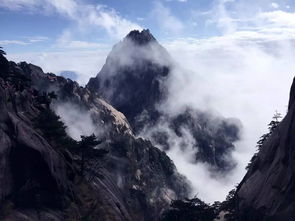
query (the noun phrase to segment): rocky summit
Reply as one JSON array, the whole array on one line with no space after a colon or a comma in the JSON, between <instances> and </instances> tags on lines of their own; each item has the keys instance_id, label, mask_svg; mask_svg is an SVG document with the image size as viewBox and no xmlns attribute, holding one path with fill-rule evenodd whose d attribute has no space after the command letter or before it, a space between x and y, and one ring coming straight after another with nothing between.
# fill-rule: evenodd
<instances>
[{"instance_id":1,"label":"rocky summit","mask_svg":"<svg viewBox=\"0 0 295 221\"><path fill-rule=\"evenodd\" d=\"M163 48L147 29L142 31L133 31L128 34L124 40L115 45L107 58L106 62L102 69L95 78L91 78L87 86L89 90L105 99L112 105L126 116L135 134L140 135L149 139L157 146L166 151L171 148L171 141L176 139L183 140L185 139L183 131L187 131L193 138L193 147L196 151L196 161L209 163L214 171L228 171L235 167L235 163L229 154L235 149L234 142L239 140L240 126L237 120L226 119L221 116L217 116L196 110L191 107L185 107L182 112L177 113L172 116L165 109L165 103L169 98L169 81L173 76L172 72L176 63L166 50L167 49ZM166 128L160 128L165 124Z\"/></svg>"},{"instance_id":2,"label":"rocky summit","mask_svg":"<svg viewBox=\"0 0 295 221\"><path fill-rule=\"evenodd\" d=\"M139 123L138 119L142 115L144 111L147 111L149 120L155 121L159 118L159 114L156 109L156 105L165 99L167 95L167 88L165 84L169 74L172 61L168 53L155 39L147 29L141 32L137 31L133 31L128 34L123 41L114 46L107 58L106 62L99 73L96 78L91 78L87 85L87 89L97 93L125 115L135 131L139 131L144 125Z\"/></svg>"}]
</instances>

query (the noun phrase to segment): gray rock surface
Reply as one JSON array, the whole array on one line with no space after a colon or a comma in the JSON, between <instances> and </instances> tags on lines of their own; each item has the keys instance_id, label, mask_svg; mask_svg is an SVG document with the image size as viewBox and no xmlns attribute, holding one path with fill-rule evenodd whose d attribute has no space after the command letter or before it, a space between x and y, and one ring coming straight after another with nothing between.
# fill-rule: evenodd
<instances>
[{"instance_id":1,"label":"gray rock surface","mask_svg":"<svg viewBox=\"0 0 295 221\"><path fill-rule=\"evenodd\" d=\"M13 85L6 79L0 77L0 198L0 218L6 220L79 220L83 219L96 220L156 220L173 199L183 198L189 195L190 188L185 178L178 173L173 163L166 154L155 147L149 141L136 138L125 116L99 97L70 79L65 79L50 73L46 74L37 66L23 62L18 65L10 61L9 76L16 72L18 77L25 77L30 79L26 86L17 84ZM53 91L58 95L57 101L52 102L51 107L55 108L66 103L79 108L85 113L89 114L96 130L100 130L100 137L105 141L99 146L110 152L103 158L95 158L87 162L85 178L80 178L77 169L77 164L79 157L65 150L58 149L53 141L49 142L41 131L34 126L34 121L42 110L46 109L46 105L36 104L36 98L34 94L37 90L40 94ZM31 192L37 188L38 192Z\"/></svg>"},{"instance_id":2,"label":"gray rock surface","mask_svg":"<svg viewBox=\"0 0 295 221\"><path fill-rule=\"evenodd\" d=\"M249 170L237 189L237 194L239 201L239 212L243 221L266 220L281 220L288 221L295 220L295 175L295 138L294 134L295 128L295 103L293 102L295 98L294 83L293 83L290 95L290 102L288 112L286 116L266 142L264 143L256 161L252 164Z\"/></svg>"}]
</instances>

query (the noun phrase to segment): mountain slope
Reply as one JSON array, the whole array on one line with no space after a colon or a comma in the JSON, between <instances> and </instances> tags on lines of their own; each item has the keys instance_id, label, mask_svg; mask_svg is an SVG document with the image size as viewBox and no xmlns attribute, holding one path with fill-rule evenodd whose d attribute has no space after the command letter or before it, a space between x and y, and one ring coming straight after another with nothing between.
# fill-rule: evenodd
<instances>
[{"instance_id":1,"label":"mountain slope","mask_svg":"<svg viewBox=\"0 0 295 221\"><path fill-rule=\"evenodd\" d=\"M0 121L0 202L0 218L6 220L79 220L83 219L94 220L157 220L164 209L168 207L171 199L183 198L188 196L190 189L185 178L178 173L173 163L165 153L156 148L148 141L134 137L128 122L124 115L96 95L72 81L50 73L46 74L37 66L23 62L19 64L8 62L4 56L0 55L0 110L1 114ZM78 168L81 159L71 143L65 144L56 138L49 137L38 127L42 126L42 121L37 124L40 114L50 113L50 108L58 111L60 107L67 108L62 119L67 119L73 116L88 116L95 132L104 142L97 147L108 152L104 157L98 156L86 161L85 176L80 176ZM54 90L58 97L56 101L49 98L49 93ZM71 122L76 122L78 126L83 126L83 121L75 117ZM68 132L72 135L71 130L74 125L68 125ZM77 115L72 115L72 111L77 111Z\"/></svg>"},{"instance_id":2,"label":"mountain slope","mask_svg":"<svg viewBox=\"0 0 295 221\"><path fill-rule=\"evenodd\" d=\"M295 148L294 150L295 140L294 132L295 128L295 92L294 90L295 84L294 80L291 90L290 95L289 109L287 115L272 134L263 145L261 150L258 154L257 158L251 165L249 170L237 189L237 194L239 205L240 220L244 221L267 220L276 221L283 220L290 221L295 219L295 187L294 178L295 170L294 163L295 155Z\"/></svg>"}]
</instances>

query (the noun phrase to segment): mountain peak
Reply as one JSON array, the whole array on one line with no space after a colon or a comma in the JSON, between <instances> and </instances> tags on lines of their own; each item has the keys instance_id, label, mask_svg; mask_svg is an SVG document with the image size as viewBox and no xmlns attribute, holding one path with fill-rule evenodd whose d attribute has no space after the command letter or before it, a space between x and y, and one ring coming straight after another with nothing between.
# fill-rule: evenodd
<instances>
[{"instance_id":1,"label":"mountain peak","mask_svg":"<svg viewBox=\"0 0 295 221\"><path fill-rule=\"evenodd\" d=\"M127 39L131 40L136 43L140 45L143 45L153 41L156 41L155 37L150 33L149 29L145 29L141 31L135 30L131 31L126 37L125 39Z\"/></svg>"}]
</instances>

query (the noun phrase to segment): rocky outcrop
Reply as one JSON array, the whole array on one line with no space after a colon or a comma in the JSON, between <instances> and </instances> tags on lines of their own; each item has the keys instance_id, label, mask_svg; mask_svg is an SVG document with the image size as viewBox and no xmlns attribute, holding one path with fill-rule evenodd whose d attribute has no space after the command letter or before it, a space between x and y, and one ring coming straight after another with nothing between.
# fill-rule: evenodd
<instances>
[{"instance_id":1,"label":"rocky outcrop","mask_svg":"<svg viewBox=\"0 0 295 221\"><path fill-rule=\"evenodd\" d=\"M107 59L105 64L102 69L95 78L91 78L87 86L88 89L105 99L112 105L126 116L135 134L150 139L157 146L166 151L171 148L171 140L175 139L186 140L185 136L181 131L186 130L193 139L193 147L196 151L196 161L205 162L212 166L213 171L227 171L233 168L235 164L230 154L234 147L234 142L239 139L239 123L222 117L195 110L190 107L186 108L182 111L172 116L165 109L165 105L170 93L168 84L172 74L175 63L167 51L162 47L148 30L143 30L142 32L136 31L130 32L123 41L114 46ZM166 128L160 129L164 124ZM166 130L170 130L168 134Z\"/></svg>"},{"instance_id":2,"label":"rocky outcrop","mask_svg":"<svg viewBox=\"0 0 295 221\"><path fill-rule=\"evenodd\" d=\"M245 221L266 220L277 221L281 220L290 221L295 219L295 188L294 177L295 171L294 163L295 155L295 151L294 147L295 143L295 138L294 134L295 126L295 103L293 102L295 98L294 88L295 86L293 81L290 97L289 109L287 115L272 134L263 145L260 152L258 153L257 158L250 166L249 170L237 189L237 195L239 203L238 208L239 208L240 220Z\"/></svg>"},{"instance_id":3,"label":"rocky outcrop","mask_svg":"<svg viewBox=\"0 0 295 221\"><path fill-rule=\"evenodd\" d=\"M156 220L173 199L184 198L189 195L190 188L185 178L178 173L173 163L166 154L155 147L147 140L136 138L125 116L95 94L85 88L79 86L76 82L55 75L51 73L46 74L37 66L23 62L19 64L9 62L9 72L2 75L4 71L0 69L0 160L0 198L0 219L9 220L79 220L83 219L96 220ZM109 152L103 157L91 158L87 163L84 177L79 176L77 166L80 158L70 147L65 149L54 140L50 140L38 129L34 123L38 115L49 107L49 102L38 103L38 98L42 97L54 90L59 98L50 104L53 109L65 104L69 104L69 110L75 107L84 114L89 114L95 131L104 142L98 147Z\"/></svg>"},{"instance_id":4,"label":"rocky outcrop","mask_svg":"<svg viewBox=\"0 0 295 221\"><path fill-rule=\"evenodd\" d=\"M17 192L17 189L28 181L45 182L51 183L52 187L62 191L66 186L65 175L65 165L62 159L53 149L48 143L34 128L32 122L32 117L36 116L38 110L33 106L27 106L31 98L27 91L19 92L16 91L8 85L1 79L0 90L0 104L1 112L0 131L1 137L0 141L1 145L1 189L1 199L13 192ZM43 173L45 174L42 181L38 175ZM32 171L34 167L39 168L39 171Z\"/></svg>"}]
</instances>

